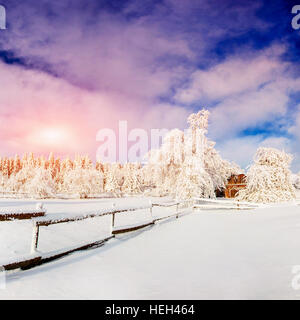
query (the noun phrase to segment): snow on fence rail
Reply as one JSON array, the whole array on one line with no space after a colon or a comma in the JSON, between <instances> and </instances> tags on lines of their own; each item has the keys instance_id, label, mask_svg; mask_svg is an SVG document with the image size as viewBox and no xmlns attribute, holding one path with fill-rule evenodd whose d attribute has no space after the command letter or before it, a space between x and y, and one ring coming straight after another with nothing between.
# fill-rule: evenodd
<instances>
[{"instance_id":1,"label":"snow on fence rail","mask_svg":"<svg viewBox=\"0 0 300 320\"><path fill-rule=\"evenodd\" d=\"M241 210L241 209L245 210L254 209L263 206L262 204L258 204L254 203L237 201L226 200L214 199L194 198L195 204L194 203L194 208L201 209L237 209ZM207 204L202 204L205 203Z\"/></svg>"},{"instance_id":2,"label":"snow on fence rail","mask_svg":"<svg viewBox=\"0 0 300 320\"><path fill-rule=\"evenodd\" d=\"M0 214L0 221L5 221L20 220L31 219L33 218L45 216L46 212L46 211L42 209L38 209L34 210L32 209L28 210L20 209L1 209Z\"/></svg>"}]
</instances>

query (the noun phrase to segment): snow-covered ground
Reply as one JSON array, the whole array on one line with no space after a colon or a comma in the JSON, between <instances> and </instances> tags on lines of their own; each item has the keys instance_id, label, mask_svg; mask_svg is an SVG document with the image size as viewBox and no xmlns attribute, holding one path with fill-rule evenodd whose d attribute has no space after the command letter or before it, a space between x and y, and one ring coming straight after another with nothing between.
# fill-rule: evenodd
<instances>
[{"instance_id":1,"label":"snow-covered ground","mask_svg":"<svg viewBox=\"0 0 300 320\"><path fill-rule=\"evenodd\" d=\"M283 205L276 207L242 211L228 210L209 210L195 211L178 219L170 219L145 230L117 237L100 248L73 254L64 258L27 271L16 271L7 273L6 289L0 291L0 299L152 299L279 299L300 299L300 291L292 288L293 275L292 270L294 266L300 265L300 206L292 205ZM110 217L101 217L78 222L41 228L39 250L45 252L76 244L78 242L103 238L109 232ZM29 253L31 240L32 224L29 220L17 222L0 222L0 261ZM113 201L120 205L140 205L148 203L149 198L128 198L124 199L83 200L73 201L53 200L43 201L50 217L59 213L72 214L92 211L110 206ZM116 217L116 224L121 225L149 220L149 210L142 210L134 213L122 214ZM1 200L1 207L10 207L35 208L35 201ZM163 216L169 213L170 209L154 208L153 216Z\"/></svg>"}]
</instances>

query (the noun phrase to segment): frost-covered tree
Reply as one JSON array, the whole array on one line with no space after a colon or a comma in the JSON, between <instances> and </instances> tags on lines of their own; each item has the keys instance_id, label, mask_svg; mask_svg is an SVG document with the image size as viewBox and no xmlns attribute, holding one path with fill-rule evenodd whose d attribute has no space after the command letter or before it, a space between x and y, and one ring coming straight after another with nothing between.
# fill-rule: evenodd
<instances>
[{"instance_id":1,"label":"frost-covered tree","mask_svg":"<svg viewBox=\"0 0 300 320\"><path fill-rule=\"evenodd\" d=\"M23 167L20 171L15 174L11 175L6 184L6 191L15 193L18 195L23 195L24 197L41 198L50 198L55 197L56 192L55 187L55 183L49 170L42 168L35 167L31 165Z\"/></svg>"},{"instance_id":2,"label":"frost-covered tree","mask_svg":"<svg viewBox=\"0 0 300 320\"><path fill-rule=\"evenodd\" d=\"M9 159L5 157L2 161L2 171L3 175L9 177Z\"/></svg>"},{"instance_id":3,"label":"frost-covered tree","mask_svg":"<svg viewBox=\"0 0 300 320\"><path fill-rule=\"evenodd\" d=\"M207 198L211 198L215 197L215 191L211 177L209 175L195 157L191 157L186 159L177 180L176 191L176 195L177 199L189 199L194 197Z\"/></svg>"},{"instance_id":4,"label":"frost-covered tree","mask_svg":"<svg viewBox=\"0 0 300 320\"><path fill-rule=\"evenodd\" d=\"M55 178L56 184L56 188L58 193L61 193L62 189L62 185L64 180L64 177L68 171L73 170L74 166L73 161L68 157L67 157L60 162L60 166L57 174Z\"/></svg>"},{"instance_id":5,"label":"frost-covered tree","mask_svg":"<svg viewBox=\"0 0 300 320\"><path fill-rule=\"evenodd\" d=\"M103 174L94 168L88 168L84 169L79 167L71 170L67 170L64 175L63 180L60 191L61 193L77 195L81 198L87 198L87 197L101 194L103 191Z\"/></svg>"},{"instance_id":6,"label":"frost-covered tree","mask_svg":"<svg viewBox=\"0 0 300 320\"><path fill-rule=\"evenodd\" d=\"M292 179L292 183L295 188L300 190L300 173L296 174L293 174L291 178Z\"/></svg>"},{"instance_id":7,"label":"frost-covered tree","mask_svg":"<svg viewBox=\"0 0 300 320\"><path fill-rule=\"evenodd\" d=\"M191 114L188 119L188 122L190 126L186 133L184 158L177 181L176 190L176 197L180 199L188 199L194 197L200 197L209 198L215 196L215 191L212 179L205 169L205 162L204 157L208 142L206 136L208 124L209 111L203 109L196 114Z\"/></svg>"},{"instance_id":8,"label":"frost-covered tree","mask_svg":"<svg viewBox=\"0 0 300 320\"><path fill-rule=\"evenodd\" d=\"M34 168L32 172L32 176L28 177L26 180L25 184L22 186L20 191L26 193L29 197L38 198L51 198L55 197L56 193L56 187L50 171L46 169L42 168ZM18 176L18 172L16 176Z\"/></svg>"},{"instance_id":9,"label":"frost-covered tree","mask_svg":"<svg viewBox=\"0 0 300 320\"><path fill-rule=\"evenodd\" d=\"M181 167L183 163L185 158L184 151L184 134L182 130L174 129L169 132L164 138L163 143L161 148L162 156L162 180L161 191L162 193L174 196L176 193L174 186L176 186Z\"/></svg>"},{"instance_id":10,"label":"frost-covered tree","mask_svg":"<svg viewBox=\"0 0 300 320\"><path fill-rule=\"evenodd\" d=\"M103 187L104 181L102 172L99 171L94 168L92 162L88 156L80 157L78 154L75 158L74 163L68 158L62 161L55 161L51 160L50 163L53 163L49 166L55 170L56 174L56 180L58 193L69 195L77 195L81 198L86 198L92 196L98 195L103 192Z\"/></svg>"},{"instance_id":11,"label":"frost-covered tree","mask_svg":"<svg viewBox=\"0 0 300 320\"><path fill-rule=\"evenodd\" d=\"M121 191L121 183L123 176L121 170L121 165L118 163L113 163L106 166L105 167L105 187L104 185L105 192L111 193L115 196L119 196Z\"/></svg>"},{"instance_id":12,"label":"frost-covered tree","mask_svg":"<svg viewBox=\"0 0 300 320\"><path fill-rule=\"evenodd\" d=\"M216 142L211 141L207 141L207 143L204 152L204 166L205 170L209 175L212 180L213 184L215 190L221 190L225 189L229 177L233 175L237 175L243 173L243 170L236 164L232 162L222 159L220 155L214 147Z\"/></svg>"},{"instance_id":13,"label":"frost-covered tree","mask_svg":"<svg viewBox=\"0 0 300 320\"><path fill-rule=\"evenodd\" d=\"M162 192L161 191L161 187L163 183L164 179L163 178L163 159L161 150L157 149L153 149L155 150L150 150L147 155L147 165L143 167L142 172L143 185L145 186L146 190L146 192L148 192L153 195L160 196Z\"/></svg>"},{"instance_id":14,"label":"frost-covered tree","mask_svg":"<svg viewBox=\"0 0 300 320\"><path fill-rule=\"evenodd\" d=\"M8 190L7 182L9 178L0 171L0 192L1 194L5 194Z\"/></svg>"},{"instance_id":15,"label":"frost-covered tree","mask_svg":"<svg viewBox=\"0 0 300 320\"><path fill-rule=\"evenodd\" d=\"M236 165L222 159L218 152L214 148L215 142L209 141L206 136L208 125L209 111L204 109L197 113L189 116L188 121L190 126L185 135L185 145L184 160L181 167L180 173L177 180L176 193L177 198L182 199L187 199L193 197L197 197L210 198L215 197L215 191L218 189L223 189L228 179L232 174L241 173L241 169Z\"/></svg>"},{"instance_id":16,"label":"frost-covered tree","mask_svg":"<svg viewBox=\"0 0 300 320\"><path fill-rule=\"evenodd\" d=\"M155 186L153 189L156 195L170 195L180 199L186 199L194 197L214 197L216 189L224 189L228 178L233 174L241 173L241 169L236 165L222 159L218 152L214 149L215 143L208 140L206 136L208 124L209 111L204 109L195 114L191 114L188 119L189 127L185 134L181 131L177 129L170 131L166 136L163 141L162 147L158 150L153 150L149 153L147 166L143 169L145 175L152 176L152 181Z\"/></svg>"},{"instance_id":17,"label":"frost-covered tree","mask_svg":"<svg viewBox=\"0 0 300 320\"><path fill-rule=\"evenodd\" d=\"M259 148L256 153L253 164L248 171L246 181L248 186L244 189L239 191L237 198L240 200L262 203L270 203L290 201L295 198L295 191L291 179L291 174L289 167L292 160L292 156L282 151L272 148Z\"/></svg>"},{"instance_id":18,"label":"frost-covered tree","mask_svg":"<svg viewBox=\"0 0 300 320\"><path fill-rule=\"evenodd\" d=\"M100 170L100 176L93 171L99 171L95 169L91 160L86 156L77 156L74 162L68 158L61 161L59 157L56 160L52 152L47 160L42 156L36 158L32 152L24 155L21 160L17 154L14 158L0 158L0 190L3 194L7 193L15 195L17 197L28 197L41 198L56 197L58 193L79 194L84 197L87 194L97 194L103 191L103 174ZM80 188L86 190L80 193ZM84 184L82 179L87 179ZM81 174L79 170L83 170ZM68 182L71 185L67 186Z\"/></svg>"},{"instance_id":19,"label":"frost-covered tree","mask_svg":"<svg viewBox=\"0 0 300 320\"><path fill-rule=\"evenodd\" d=\"M148 182L145 178L144 183L152 186L152 194L157 196L170 195L175 195L175 187L180 170L182 164L184 159L184 133L178 129L174 129L167 133L163 140L162 147L158 150L151 150L148 154L148 162L143 171L144 175L149 177Z\"/></svg>"},{"instance_id":20,"label":"frost-covered tree","mask_svg":"<svg viewBox=\"0 0 300 320\"><path fill-rule=\"evenodd\" d=\"M140 164L136 163L126 163L123 168L124 176L124 181L121 188L122 192L126 193L127 194L134 194L141 193L141 187L142 187L140 171L141 167Z\"/></svg>"}]
</instances>

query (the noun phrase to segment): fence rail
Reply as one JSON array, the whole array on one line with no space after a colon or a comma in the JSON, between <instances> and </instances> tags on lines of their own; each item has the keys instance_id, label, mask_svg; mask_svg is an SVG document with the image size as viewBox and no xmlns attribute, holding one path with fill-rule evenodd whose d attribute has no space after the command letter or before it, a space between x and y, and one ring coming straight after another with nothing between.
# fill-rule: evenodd
<instances>
[{"instance_id":1,"label":"fence rail","mask_svg":"<svg viewBox=\"0 0 300 320\"><path fill-rule=\"evenodd\" d=\"M5 221L22 220L29 220L38 217L46 216L45 215L46 212L41 210L42 211L32 212L20 212L2 213L0 211L0 221Z\"/></svg>"},{"instance_id":2,"label":"fence rail","mask_svg":"<svg viewBox=\"0 0 300 320\"><path fill-rule=\"evenodd\" d=\"M194 208L201 209L228 209L247 210L254 209L260 207L264 206L265 205L255 203L230 200L210 199L198 198L194 198L195 203L194 204Z\"/></svg>"}]
</instances>

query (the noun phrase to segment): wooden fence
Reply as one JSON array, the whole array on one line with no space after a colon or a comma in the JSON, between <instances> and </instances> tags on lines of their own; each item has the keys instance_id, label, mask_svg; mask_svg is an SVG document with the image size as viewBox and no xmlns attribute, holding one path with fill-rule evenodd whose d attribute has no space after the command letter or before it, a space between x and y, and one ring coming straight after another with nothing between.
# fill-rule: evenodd
<instances>
[{"instance_id":1,"label":"wooden fence","mask_svg":"<svg viewBox=\"0 0 300 320\"><path fill-rule=\"evenodd\" d=\"M103 245L118 234L135 231L155 224L156 222L173 217L179 218L180 215L190 212L193 207L182 209L179 206L191 202L181 201L182 202L162 203L154 203L150 202L149 205L136 207L118 208L117 209L114 203L111 208L100 210L100 212L74 216L67 216L54 219L48 218L47 216L33 219L33 230L32 237L31 252L29 256L5 263L2 267L6 270L22 269L24 270L49 262L67 255L74 252L98 247ZM111 215L111 225L110 235L107 237L90 243L86 243L56 251L47 253L42 253L38 252L39 236L41 226L42 227L58 224L75 222L93 218L106 216ZM144 222L138 225L127 226L119 228L115 228L115 218L118 213L149 209L151 218L150 221ZM162 217L154 218L152 214L154 207L177 207L174 213L170 215Z\"/></svg>"},{"instance_id":2,"label":"wooden fence","mask_svg":"<svg viewBox=\"0 0 300 320\"><path fill-rule=\"evenodd\" d=\"M5 221L22 220L29 220L38 217L46 216L45 215L46 212L42 210L37 210L39 211L25 212L27 211L21 212L16 212L4 213L0 212L0 221Z\"/></svg>"},{"instance_id":3,"label":"wooden fence","mask_svg":"<svg viewBox=\"0 0 300 320\"><path fill-rule=\"evenodd\" d=\"M21 258L17 260L9 262L3 265L4 270L24 269L28 269L62 257L74 252L91 248L95 248L103 245L118 234L135 231L147 227L151 226L160 221L174 217L178 219L180 215L191 213L194 208L199 209L255 209L259 205L251 203L213 199L194 198L189 200L165 203L155 203L149 202L148 205L136 207L125 207L117 208L113 202L112 206L108 209L103 209L98 212L94 213L83 214L75 216L61 216L57 218L49 218L46 216L32 219L33 221L33 230L32 237L31 252L29 256ZM40 228L52 225L66 223L70 223L98 217L101 217L111 215L110 233L107 237L90 243L86 243L52 252L46 253L39 253L38 250ZM151 219L138 225L124 226L120 228L115 228L115 219L117 214L122 213L149 209ZM175 212L166 216L154 218L152 213L154 207L168 208L175 207Z\"/></svg>"},{"instance_id":4,"label":"wooden fence","mask_svg":"<svg viewBox=\"0 0 300 320\"><path fill-rule=\"evenodd\" d=\"M221 199L223 200L217 199L210 199L198 198L194 198L194 203L193 207L199 209L206 209L204 210L211 209L227 209L248 210L253 209L264 206L263 204L252 203L233 200L233 201L229 200Z\"/></svg>"}]
</instances>

